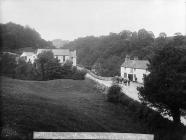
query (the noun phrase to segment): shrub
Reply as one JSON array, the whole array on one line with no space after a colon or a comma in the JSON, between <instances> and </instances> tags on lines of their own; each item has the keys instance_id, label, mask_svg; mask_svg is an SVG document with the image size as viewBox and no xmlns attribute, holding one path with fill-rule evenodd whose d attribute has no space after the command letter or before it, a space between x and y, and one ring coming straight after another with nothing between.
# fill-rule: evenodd
<instances>
[{"instance_id":1,"label":"shrub","mask_svg":"<svg viewBox=\"0 0 186 140\"><path fill-rule=\"evenodd\" d=\"M108 89L109 88L104 85L96 82L95 85L95 87L99 94L100 93L107 94L108 90Z\"/></svg>"},{"instance_id":2,"label":"shrub","mask_svg":"<svg viewBox=\"0 0 186 140\"><path fill-rule=\"evenodd\" d=\"M16 57L13 55L6 53L2 54L0 54L0 67L1 67L0 71L0 75L3 75L11 77L15 77L15 69L17 65L16 62Z\"/></svg>"},{"instance_id":3,"label":"shrub","mask_svg":"<svg viewBox=\"0 0 186 140\"><path fill-rule=\"evenodd\" d=\"M128 104L132 104L130 103L134 101L131 99L131 98L124 94L122 94L120 98L120 100L121 104L128 107L130 105Z\"/></svg>"},{"instance_id":4,"label":"shrub","mask_svg":"<svg viewBox=\"0 0 186 140\"><path fill-rule=\"evenodd\" d=\"M79 70L75 67L73 67L72 70L72 79L75 80L84 80L85 79L86 71L82 70Z\"/></svg>"},{"instance_id":5,"label":"shrub","mask_svg":"<svg viewBox=\"0 0 186 140\"><path fill-rule=\"evenodd\" d=\"M111 86L108 90L107 99L108 101L117 103L120 102L120 99L122 95L121 88L119 85L115 84Z\"/></svg>"}]
</instances>

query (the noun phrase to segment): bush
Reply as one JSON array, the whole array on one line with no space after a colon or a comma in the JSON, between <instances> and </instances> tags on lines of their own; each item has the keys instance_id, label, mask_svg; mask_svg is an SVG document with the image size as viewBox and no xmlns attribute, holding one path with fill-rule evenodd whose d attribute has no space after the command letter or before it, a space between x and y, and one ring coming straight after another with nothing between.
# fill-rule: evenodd
<instances>
[{"instance_id":1,"label":"bush","mask_svg":"<svg viewBox=\"0 0 186 140\"><path fill-rule=\"evenodd\" d=\"M0 54L0 67L1 67L0 71L0 75L2 75L10 77L15 77L15 69L17 65L16 62L16 56L12 55L8 53L3 53L5 54Z\"/></svg>"},{"instance_id":2,"label":"bush","mask_svg":"<svg viewBox=\"0 0 186 140\"><path fill-rule=\"evenodd\" d=\"M128 107L130 105L128 104L132 104L130 103L134 101L131 99L131 98L124 94L122 94L120 98L120 100L121 104Z\"/></svg>"},{"instance_id":3,"label":"bush","mask_svg":"<svg viewBox=\"0 0 186 140\"><path fill-rule=\"evenodd\" d=\"M85 79L86 71L82 70L79 70L75 67L73 67L72 70L72 79L75 80L84 80Z\"/></svg>"},{"instance_id":4,"label":"bush","mask_svg":"<svg viewBox=\"0 0 186 140\"><path fill-rule=\"evenodd\" d=\"M186 128L183 126L176 126L169 120L162 117L159 113L136 101L130 98L126 95L125 94L121 94L120 88L118 85L114 85L110 87L108 91L108 100L112 102L118 102L120 103L129 111L130 115L135 121L143 123L144 125L148 127L149 130L148 133L153 133L155 136L154 140L180 140L178 139L182 140L186 131Z\"/></svg>"},{"instance_id":5,"label":"bush","mask_svg":"<svg viewBox=\"0 0 186 140\"><path fill-rule=\"evenodd\" d=\"M111 86L108 90L107 99L108 101L117 103L120 102L120 99L122 95L121 88L119 85L115 84Z\"/></svg>"}]
</instances>

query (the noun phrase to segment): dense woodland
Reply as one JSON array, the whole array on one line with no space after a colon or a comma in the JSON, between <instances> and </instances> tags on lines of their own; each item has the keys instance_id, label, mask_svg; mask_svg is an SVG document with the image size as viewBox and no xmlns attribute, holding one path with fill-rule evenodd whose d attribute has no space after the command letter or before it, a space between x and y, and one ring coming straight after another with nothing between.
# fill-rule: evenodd
<instances>
[{"instance_id":1,"label":"dense woodland","mask_svg":"<svg viewBox=\"0 0 186 140\"><path fill-rule=\"evenodd\" d=\"M119 33L111 33L108 35L98 37L90 36L85 37L76 39L64 45L63 48L76 49L77 51L77 63L89 69L94 69L97 74L103 76L114 76L120 74L120 67L124 60L127 53L132 58L137 55L139 59L148 59L156 48L160 47L173 45L174 46L186 46L186 36L184 36L179 33L175 33L175 36L171 37L167 37L166 33L160 33L156 39L153 33L144 29L140 29L140 30L136 32L132 32L128 30L124 30ZM55 48L50 41L46 41L42 39L39 33L33 29L27 26L26 27L16 24L10 22L6 24L0 24L1 31L0 29L2 46L1 47L2 51L6 51L15 52L20 54L23 50L32 51L38 48Z\"/></svg>"},{"instance_id":2,"label":"dense woodland","mask_svg":"<svg viewBox=\"0 0 186 140\"><path fill-rule=\"evenodd\" d=\"M77 50L77 56L78 56L77 60L78 64L82 65L90 69L95 69L97 74L99 75L106 76L112 76L119 75L120 71L120 67L121 65L124 61L125 57L127 54L131 56L132 59L134 56L138 56L139 59L148 59L156 48L165 46L170 45L182 46L186 46L186 37L182 35L179 33L175 33L175 36L171 37L167 37L167 35L163 32L159 34L159 37L155 38L153 32L145 30L146 29L141 29L137 32L132 32L128 30L125 30L119 33L110 33L110 34L106 36L102 36L98 37L90 36L82 38L79 38L65 45L65 48L72 48Z\"/></svg>"},{"instance_id":3,"label":"dense woodland","mask_svg":"<svg viewBox=\"0 0 186 140\"><path fill-rule=\"evenodd\" d=\"M54 47L50 41L45 41L45 40L41 38L40 34L34 29L33 29L28 26L24 26L26 27L10 22L6 24L0 24L1 46L1 50L3 51L7 51L14 52L19 54L22 53L23 50L30 51L32 51L38 48L54 48Z\"/></svg>"}]
</instances>

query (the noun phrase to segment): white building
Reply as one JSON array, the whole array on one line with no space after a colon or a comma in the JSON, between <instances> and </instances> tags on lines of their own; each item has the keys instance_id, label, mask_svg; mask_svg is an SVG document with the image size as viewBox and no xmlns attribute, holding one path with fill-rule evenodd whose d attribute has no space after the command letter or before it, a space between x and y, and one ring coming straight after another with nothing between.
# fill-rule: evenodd
<instances>
[{"instance_id":1,"label":"white building","mask_svg":"<svg viewBox=\"0 0 186 140\"><path fill-rule=\"evenodd\" d=\"M60 63L64 64L62 63L64 63L68 60L72 61L74 67L75 65L76 67L76 50L72 51L71 51L68 49L39 49L35 52L37 53L31 52L23 52L21 56L22 57L24 58L26 62L27 62L31 61L29 62L33 63L35 59L36 59L38 54L42 53L44 51L52 51L54 55L54 57L59 59Z\"/></svg>"},{"instance_id":2,"label":"white building","mask_svg":"<svg viewBox=\"0 0 186 140\"><path fill-rule=\"evenodd\" d=\"M34 62L34 61L37 57L35 53L33 52L23 52L20 57L22 58L27 62L35 63Z\"/></svg>"},{"instance_id":3,"label":"white building","mask_svg":"<svg viewBox=\"0 0 186 140\"><path fill-rule=\"evenodd\" d=\"M143 79L144 75L148 75L149 73L149 71L147 69L147 65L150 63L146 60L138 60L137 57L133 59L135 60L130 60L130 57L128 56L126 56L125 61L121 66L121 77L128 79L132 81L137 81L135 82L143 83Z\"/></svg>"}]
</instances>

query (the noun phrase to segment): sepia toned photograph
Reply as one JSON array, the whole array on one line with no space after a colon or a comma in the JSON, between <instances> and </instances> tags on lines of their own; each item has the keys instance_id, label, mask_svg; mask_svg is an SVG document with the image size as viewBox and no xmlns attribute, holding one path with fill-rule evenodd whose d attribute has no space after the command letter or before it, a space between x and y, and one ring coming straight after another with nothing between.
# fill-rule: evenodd
<instances>
[{"instance_id":1,"label":"sepia toned photograph","mask_svg":"<svg viewBox=\"0 0 186 140\"><path fill-rule=\"evenodd\" d=\"M186 0L0 0L0 86L1 118L1 140L47 140L51 139L60 140L80 139L113 140L186 140Z\"/></svg>"}]
</instances>

